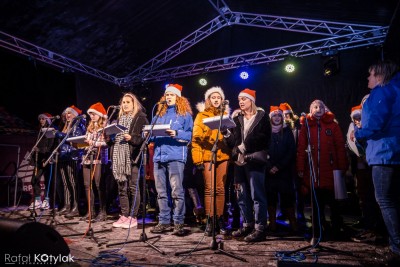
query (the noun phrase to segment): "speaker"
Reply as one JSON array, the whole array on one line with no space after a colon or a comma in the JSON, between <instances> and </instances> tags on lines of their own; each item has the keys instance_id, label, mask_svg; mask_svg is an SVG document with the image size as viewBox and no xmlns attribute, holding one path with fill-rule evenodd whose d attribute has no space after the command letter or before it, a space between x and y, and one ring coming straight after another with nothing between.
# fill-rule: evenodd
<instances>
[{"instance_id":1,"label":"speaker","mask_svg":"<svg viewBox=\"0 0 400 267\"><path fill-rule=\"evenodd\" d=\"M3 255L7 254L14 255L22 254L23 255L44 254L56 256L68 256L70 252L69 248L62 236L55 230L49 226L38 222L31 222L0 218L0 250Z\"/></svg>"}]
</instances>

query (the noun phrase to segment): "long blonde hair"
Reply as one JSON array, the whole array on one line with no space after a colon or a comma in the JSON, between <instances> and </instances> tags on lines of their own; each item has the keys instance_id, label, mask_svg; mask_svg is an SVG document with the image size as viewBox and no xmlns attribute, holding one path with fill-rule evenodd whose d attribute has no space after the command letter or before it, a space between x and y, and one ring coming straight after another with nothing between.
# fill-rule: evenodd
<instances>
[{"instance_id":1,"label":"long blonde hair","mask_svg":"<svg viewBox=\"0 0 400 267\"><path fill-rule=\"evenodd\" d=\"M106 119L104 117L100 117L98 121L97 122L96 124L94 121L90 120L89 124L87 128L88 133L89 132L93 132L105 127Z\"/></svg>"},{"instance_id":2,"label":"long blonde hair","mask_svg":"<svg viewBox=\"0 0 400 267\"><path fill-rule=\"evenodd\" d=\"M122 105L122 99L125 97L129 97L132 99L133 105L133 109L132 114L134 118L137 114L139 112L143 110L143 106L142 105L138 99L133 93L127 92L128 93L124 93L123 97L120 100L119 104ZM122 107L121 107L119 112L118 117L119 119L124 113Z\"/></svg>"}]
</instances>

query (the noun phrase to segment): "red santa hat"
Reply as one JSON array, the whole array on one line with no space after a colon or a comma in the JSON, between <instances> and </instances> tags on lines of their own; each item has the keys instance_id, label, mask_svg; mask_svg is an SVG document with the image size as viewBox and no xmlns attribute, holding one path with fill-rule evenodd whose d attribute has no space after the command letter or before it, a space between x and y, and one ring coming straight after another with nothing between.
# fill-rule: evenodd
<instances>
[{"instance_id":1,"label":"red santa hat","mask_svg":"<svg viewBox=\"0 0 400 267\"><path fill-rule=\"evenodd\" d=\"M239 97L246 97L253 101L254 102L255 102L256 96L256 92L257 91L253 90L247 88L243 90L239 93Z\"/></svg>"},{"instance_id":2,"label":"red santa hat","mask_svg":"<svg viewBox=\"0 0 400 267\"><path fill-rule=\"evenodd\" d=\"M74 115L76 116L80 116L78 115L82 114L82 110L81 110L73 105L71 106L66 108L63 112L64 113L69 112Z\"/></svg>"},{"instance_id":3,"label":"red santa hat","mask_svg":"<svg viewBox=\"0 0 400 267\"><path fill-rule=\"evenodd\" d=\"M177 84L168 84L166 87L165 93L170 92L175 94L180 97L181 97L181 93L183 88L181 85Z\"/></svg>"},{"instance_id":4,"label":"red santa hat","mask_svg":"<svg viewBox=\"0 0 400 267\"><path fill-rule=\"evenodd\" d=\"M42 119L42 118L46 120L49 125L51 124L51 119L53 116L51 114L47 113L43 113L38 115L38 120Z\"/></svg>"},{"instance_id":5,"label":"red santa hat","mask_svg":"<svg viewBox=\"0 0 400 267\"><path fill-rule=\"evenodd\" d=\"M360 119L361 117L362 106L360 105L356 105L358 106L355 106L351 108L351 112L350 116L352 119L352 121L355 116L359 116Z\"/></svg>"},{"instance_id":6,"label":"red santa hat","mask_svg":"<svg viewBox=\"0 0 400 267\"><path fill-rule=\"evenodd\" d=\"M107 113L103 105L99 102L98 102L89 107L91 108L89 108L87 111L87 112L90 116L90 113L94 113L100 116L100 117L107 118Z\"/></svg>"},{"instance_id":7,"label":"red santa hat","mask_svg":"<svg viewBox=\"0 0 400 267\"><path fill-rule=\"evenodd\" d=\"M212 87L206 91L205 94L205 100L207 100L210 96L211 94L215 93L219 93L221 96L223 101L225 98L225 96L223 91L221 87Z\"/></svg>"},{"instance_id":8,"label":"red santa hat","mask_svg":"<svg viewBox=\"0 0 400 267\"><path fill-rule=\"evenodd\" d=\"M282 116L283 118L283 113L281 109L277 106L270 106L270 111L269 116L271 119L273 115L278 114Z\"/></svg>"},{"instance_id":9,"label":"red santa hat","mask_svg":"<svg viewBox=\"0 0 400 267\"><path fill-rule=\"evenodd\" d=\"M279 105L279 109L283 111L283 114L287 114L292 113L293 115L293 111L290 105L289 104L285 102L286 103L282 103Z\"/></svg>"}]
</instances>

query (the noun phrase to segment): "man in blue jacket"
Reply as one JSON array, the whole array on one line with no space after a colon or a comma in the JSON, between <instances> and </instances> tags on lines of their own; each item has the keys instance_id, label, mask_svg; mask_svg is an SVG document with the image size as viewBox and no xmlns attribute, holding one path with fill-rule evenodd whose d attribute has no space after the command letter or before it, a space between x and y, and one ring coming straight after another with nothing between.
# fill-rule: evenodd
<instances>
[{"instance_id":1,"label":"man in blue jacket","mask_svg":"<svg viewBox=\"0 0 400 267\"><path fill-rule=\"evenodd\" d=\"M355 128L354 137L359 140L367 140L366 156L368 164L372 167L372 173L376 199L380 207L389 236L389 250L386 251L383 258L389 265L399 266L400 260L400 149L400 75L398 66L391 62L383 62L373 65L369 69L368 86L371 90L370 95L363 105L362 112L361 128Z\"/></svg>"},{"instance_id":2,"label":"man in blue jacket","mask_svg":"<svg viewBox=\"0 0 400 267\"><path fill-rule=\"evenodd\" d=\"M185 192L183 186L184 170L184 166L186 162L188 151L187 147L191 140L193 126L192 111L189 101L181 95L182 86L178 84L169 84L166 89L164 94L159 103L157 112L158 116L154 117L152 122L156 124L170 124L166 132L166 136L154 136L151 141L154 142L154 157L153 155L155 184L158 195L158 203L160 211L159 216L159 223L150 231L153 233L162 233L170 230L171 210L168 204L168 192L167 187L169 182L171 189L171 193L174 225L173 234L178 235L184 235L185 231L183 227L185 210Z\"/></svg>"}]
</instances>

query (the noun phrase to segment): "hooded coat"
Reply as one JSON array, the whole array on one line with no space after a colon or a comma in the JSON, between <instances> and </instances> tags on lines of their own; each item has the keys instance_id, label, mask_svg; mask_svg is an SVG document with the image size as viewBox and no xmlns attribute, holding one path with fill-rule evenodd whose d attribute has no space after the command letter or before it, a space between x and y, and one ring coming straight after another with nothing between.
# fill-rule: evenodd
<instances>
[{"instance_id":1,"label":"hooded coat","mask_svg":"<svg viewBox=\"0 0 400 267\"><path fill-rule=\"evenodd\" d=\"M217 137L218 129L211 129L203 123L203 119L220 116L220 110L214 107L210 107L206 109L203 102L196 105L199 112L196 117L194 122L192 142L192 153L193 163L196 165L206 162L210 162L212 158L212 153L211 151L213 147ZM220 132L218 140L218 148L216 156L216 161L219 162L229 160L231 151L227 145L224 141L223 135ZM227 114L227 109L226 107L224 114Z\"/></svg>"},{"instance_id":2,"label":"hooded coat","mask_svg":"<svg viewBox=\"0 0 400 267\"><path fill-rule=\"evenodd\" d=\"M319 187L332 190L334 189L334 181L333 170L341 170L345 171L348 167L346 154L344 137L339 125L335 120L334 114L330 112L326 112L319 120L307 113L307 119L309 127L310 135L312 158L316 176L316 181L319 181ZM306 151L308 147L307 127L306 126L304 116L301 119L301 128L299 136L297 151L297 159L296 163L297 167L297 171L303 173L303 181L306 185L310 186L310 172L308 156ZM316 182L314 187L318 187L318 183Z\"/></svg>"}]
</instances>

